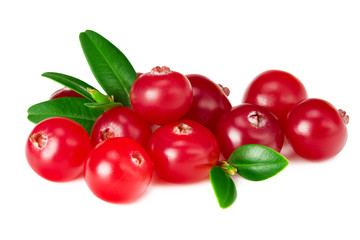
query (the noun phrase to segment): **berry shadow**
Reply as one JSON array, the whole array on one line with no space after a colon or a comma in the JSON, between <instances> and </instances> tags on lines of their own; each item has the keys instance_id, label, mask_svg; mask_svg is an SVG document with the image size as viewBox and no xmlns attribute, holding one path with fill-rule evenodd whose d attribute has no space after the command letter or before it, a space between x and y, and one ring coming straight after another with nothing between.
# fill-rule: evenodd
<instances>
[{"instance_id":1,"label":"berry shadow","mask_svg":"<svg viewBox=\"0 0 360 240\"><path fill-rule=\"evenodd\" d=\"M154 170L152 178L151 185L156 186L180 186L178 187L189 185L199 184L204 182L209 181L209 178L205 178L202 180L194 182L176 183L166 181L162 179L157 175L155 171Z\"/></svg>"}]
</instances>

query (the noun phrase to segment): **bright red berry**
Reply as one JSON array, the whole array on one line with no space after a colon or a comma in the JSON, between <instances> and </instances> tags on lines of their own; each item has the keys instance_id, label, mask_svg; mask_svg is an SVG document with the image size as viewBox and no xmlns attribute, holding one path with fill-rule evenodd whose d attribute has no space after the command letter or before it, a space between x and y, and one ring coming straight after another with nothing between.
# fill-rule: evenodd
<instances>
[{"instance_id":1,"label":"bright red berry","mask_svg":"<svg viewBox=\"0 0 360 240\"><path fill-rule=\"evenodd\" d=\"M115 137L102 142L94 147L90 153L84 169L84 176L86 183L92 192L99 198L105 201L113 203L124 203L131 202L139 198L146 190L150 183L152 175L152 163L146 151L137 143L131 139L120 137Z\"/></svg>"},{"instance_id":2,"label":"bright red berry","mask_svg":"<svg viewBox=\"0 0 360 240\"><path fill-rule=\"evenodd\" d=\"M153 162L155 171L159 177L166 181L178 183L193 182L201 180L208 177L210 169L217 164L219 157L219 147L215 137L207 128L196 122L191 120L181 120L176 122L170 123L162 126L154 132L149 142L148 152Z\"/></svg>"},{"instance_id":3,"label":"bright red berry","mask_svg":"<svg viewBox=\"0 0 360 240\"><path fill-rule=\"evenodd\" d=\"M109 138L118 137L126 137L131 139L139 143L142 147L146 148L150 137L152 133L150 125L137 114L133 109L126 107L117 107L109 110L100 115L93 125L91 132L91 139L93 146Z\"/></svg>"},{"instance_id":4,"label":"bright red berry","mask_svg":"<svg viewBox=\"0 0 360 240\"><path fill-rule=\"evenodd\" d=\"M142 117L149 122L157 124L163 124L174 121L181 118L188 110L190 108L192 100L192 89L189 80L183 75L177 72L171 70L167 67L154 67L151 72L143 74L133 83L130 94L130 98L133 109Z\"/></svg>"},{"instance_id":5,"label":"bright red berry","mask_svg":"<svg viewBox=\"0 0 360 240\"><path fill-rule=\"evenodd\" d=\"M190 108L183 118L184 119L188 119L196 121L200 123L208 128L214 133L216 128L218 121L224 112L229 111L232 107L230 102L227 97L229 91L224 92L223 88L213 82L208 78L204 76L197 74L190 74L185 76L189 79L192 86L193 92L193 99L192 104Z\"/></svg>"},{"instance_id":6,"label":"bright red berry","mask_svg":"<svg viewBox=\"0 0 360 240\"><path fill-rule=\"evenodd\" d=\"M326 100L310 98L299 103L289 113L286 121L285 130L286 136L294 150L297 154L304 158L315 161L323 160L333 157L343 149L347 139L347 130L346 125L350 119L343 110L338 110Z\"/></svg>"},{"instance_id":7,"label":"bright red berry","mask_svg":"<svg viewBox=\"0 0 360 240\"><path fill-rule=\"evenodd\" d=\"M29 164L36 173L45 179L57 182L72 180L81 174L83 170L84 163L91 148L91 142L88 134L82 126L70 119L58 117L55 117L44 120L37 124L28 137L26 145L26 157Z\"/></svg>"},{"instance_id":8,"label":"bright red berry","mask_svg":"<svg viewBox=\"0 0 360 240\"><path fill-rule=\"evenodd\" d=\"M216 131L216 136L220 146L221 151L224 155L227 159L237 147L247 144L257 144L264 145L280 152L284 139L284 133L280 122L277 117L264 107L251 104L242 104L235 107L230 111L225 113L220 119Z\"/></svg>"},{"instance_id":9,"label":"bright red berry","mask_svg":"<svg viewBox=\"0 0 360 240\"><path fill-rule=\"evenodd\" d=\"M249 103L261 106L266 108L276 115L282 123L284 122L288 113L294 105L303 100L307 98L307 93L305 88L301 82L297 78L291 74L287 72L278 70L270 70L262 73L255 78L248 87L244 94L243 101L245 103Z\"/></svg>"}]
</instances>

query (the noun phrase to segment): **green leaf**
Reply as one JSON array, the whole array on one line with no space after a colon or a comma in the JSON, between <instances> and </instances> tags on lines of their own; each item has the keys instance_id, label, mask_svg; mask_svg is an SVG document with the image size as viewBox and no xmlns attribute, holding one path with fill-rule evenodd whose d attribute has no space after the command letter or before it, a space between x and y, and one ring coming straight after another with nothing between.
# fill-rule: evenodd
<instances>
[{"instance_id":1,"label":"green leaf","mask_svg":"<svg viewBox=\"0 0 360 240\"><path fill-rule=\"evenodd\" d=\"M119 49L106 39L94 31L87 30L84 32L80 33L80 40L83 51L94 76L107 94L114 97L115 102L121 102L126 106L130 107L130 90L133 83L137 78L137 74L131 64L123 53Z\"/></svg>"},{"instance_id":2,"label":"green leaf","mask_svg":"<svg viewBox=\"0 0 360 240\"><path fill-rule=\"evenodd\" d=\"M84 105L90 108L98 109L104 111L106 111L110 109L118 107L122 107L123 105L120 103L116 102L112 102L110 103L85 103Z\"/></svg>"},{"instance_id":3,"label":"green leaf","mask_svg":"<svg viewBox=\"0 0 360 240\"><path fill-rule=\"evenodd\" d=\"M261 181L269 178L275 175L284 169L289 163L287 159L279 153L272 149L261 145L253 144L249 144L241 146L234 150L229 159L228 163L236 167L238 171L236 172L246 179L254 181Z\"/></svg>"},{"instance_id":4,"label":"green leaf","mask_svg":"<svg viewBox=\"0 0 360 240\"><path fill-rule=\"evenodd\" d=\"M219 205L222 208L226 208L232 205L235 201L237 197L237 193L235 185L233 181L229 175L221 168L217 166L214 166L210 171L210 180L215 194Z\"/></svg>"},{"instance_id":5,"label":"green leaf","mask_svg":"<svg viewBox=\"0 0 360 240\"><path fill-rule=\"evenodd\" d=\"M63 117L71 119L77 122L81 125L90 133L92 125L98 117L103 111L86 107L84 105L88 100L84 98L68 97L64 97L50 100L36 104L32 106L28 109L28 119L34 123L38 123L43 120L52 117Z\"/></svg>"},{"instance_id":6,"label":"green leaf","mask_svg":"<svg viewBox=\"0 0 360 240\"><path fill-rule=\"evenodd\" d=\"M55 81L69 88L83 96L92 102L94 101L91 95L87 90L88 88L97 90L95 88L83 81L74 77L67 75L59 73L53 72L46 72L41 75L41 76L46 77Z\"/></svg>"}]
</instances>

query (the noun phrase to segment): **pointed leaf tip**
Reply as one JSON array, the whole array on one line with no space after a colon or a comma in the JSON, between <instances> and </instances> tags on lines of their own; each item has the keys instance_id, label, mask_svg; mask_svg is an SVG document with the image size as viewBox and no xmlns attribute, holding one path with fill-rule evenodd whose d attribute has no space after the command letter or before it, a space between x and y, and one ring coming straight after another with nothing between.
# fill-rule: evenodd
<instances>
[{"instance_id":1,"label":"pointed leaf tip","mask_svg":"<svg viewBox=\"0 0 360 240\"><path fill-rule=\"evenodd\" d=\"M74 77L67 75L55 72L46 72L41 75L42 76L48 78L63 85L64 86L74 91L83 96L92 102L94 101L91 95L87 90L88 88L95 89L95 88L83 81Z\"/></svg>"},{"instance_id":2,"label":"pointed leaf tip","mask_svg":"<svg viewBox=\"0 0 360 240\"><path fill-rule=\"evenodd\" d=\"M123 53L114 45L104 37L92 30L87 30L84 32L80 33L79 39L85 56L92 72L98 82L105 92L110 96L114 96L114 100L117 102L121 102L124 106L130 107L130 90L133 83L137 78L137 74L129 61Z\"/></svg>"}]
</instances>

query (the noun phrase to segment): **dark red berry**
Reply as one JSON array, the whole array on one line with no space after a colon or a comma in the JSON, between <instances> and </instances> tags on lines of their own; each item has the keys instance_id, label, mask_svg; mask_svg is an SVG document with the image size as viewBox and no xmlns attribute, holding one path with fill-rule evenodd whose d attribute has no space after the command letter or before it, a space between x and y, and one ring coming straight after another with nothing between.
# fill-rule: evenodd
<instances>
[{"instance_id":1,"label":"dark red berry","mask_svg":"<svg viewBox=\"0 0 360 240\"><path fill-rule=\"evenodd\" d=\"M93 146L107 139L115 137L126 137L131 139L137 142L146 149L147 144L152 132L150 125L137 114L133 109L126 107L117 107L109 110L100 115L93 125L91 132L91 139Z\"/></svg>"},{"instance_id":2,"label":"dark red berry","mask_svg":"<svg viewBox=\"0 0 360 240\"><path fill-rule=\"evenodd\" d=\"M264 107L251 104L241 104L241 105L234 107L231 111L227 112L220 118L216 131L216 136L222 152L227 159L237 147L247 144L257 144L264 145L280 152L284 139L284 135L282 127L277 117Z\"/></svg>"},{"instance_id":3,"label":"dark red berry","mask_svg":"<svg viewBox=\"0 0 360 240\"><path fill-rule=\"evenodd\" d=\"M197 74L190 74L185 76L189 79L192 86L193 92L193 99L192 104L189 110L182 119L188 119L196 121L200 123L208 128L214 133L218 122L218 121L225 111L229 111L232 107L230 102L227 97L229 93L228 89L218 85L213 82L208 78L204 76Z\"/></svg>"},{"instance_id":4,"label":"dark red berry","mask_svg":"<svg viewBox=\"0 0 360 240\"><path fill-rule=\"evenodd\" d=\"M62 88L54 92L50 97L50 99L53 99L65 97L75 97L84 98L83 96L72 90L68 88L64 87L65 88Z\"/></svg>"}]
</instances>

